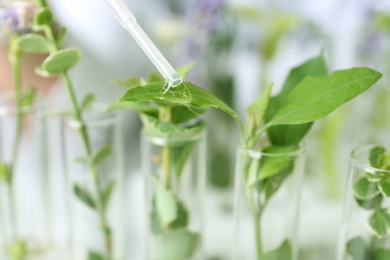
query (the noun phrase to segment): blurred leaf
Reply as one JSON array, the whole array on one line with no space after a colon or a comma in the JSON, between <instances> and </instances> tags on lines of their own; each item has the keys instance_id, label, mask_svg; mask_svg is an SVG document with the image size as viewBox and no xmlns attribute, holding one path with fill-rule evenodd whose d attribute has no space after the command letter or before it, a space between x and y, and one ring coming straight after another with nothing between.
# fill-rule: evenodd
<instances>
[{"instance_id":1,"label":"blurred leaf","mask_svg":"<svg viewBox=\"0 0 390 260\"><path fill-rule=\"evenodd\" d=\"M58 30L56 38L57 44L57 46L61 48L61 47L63 44L67 31L65 27L60 27Z\"/></svg>"},{"instance_id":2,"label":"blurred leaf","mask_svg":"<svg viewBox=\"0 0 390 260\"><path fill-rule=\"evenodd\" d=\"M362 200L358 199L355 197L356 202L357 202L360 207L365 209L370 210L378 208L380 208L382 200L382 196L380 195L377 196L371 199L366 200Z\"/></svg>"},{"instance_id":3,"label":"blurred leaf","mask_svg":"<svg viewBox=\"0 0 390 260\"><path fill-rule=\"evenodd\" d=\"M95 202L91 195L87 190L76 184L74 186L74 192L78 198L93 209L95 209Z\"/></svg>"},{"instance_id":4,"label":"blurred leaf","mask_svg":"<svg viewBox=\"0 0 390 260\"><path fill-rule=\"evenodd\" d=\"M196 233L191 232L185 229L177 229L160 234L156 238L156 260L182 260L191 259L198 247L200 242L200 235Z\"/></svg>"},{"instance_id":5,"label":"blurred leaf","mask_svg":"<svg viewBox=\"0 0 390 260\"><path fill-rule=\"evenodd\" d=\"M91 162L93 165L97 165L99 164L109 157L112 153L112 149L111 145L105 145L96 150L91 156Z\"/></svg>"},{"instance_id":6,"label":"blurred leaf","mask_svg":"<svg viewBox=\"0 0 390 260\"><path fill-rule=\"evenodd\" d=\"M80 109L82 110L80 111L86 111L88 109L95 99L95 95L91 93L90 93L86 95L82 101Z\"/></svg>"},{"instance_id":7,"label":"blurred leaf","mask_svg":"<svg viewBox=\"0 0 390 260\"><path fill-rule=\"evenodd\" d=\"M19 49L24 52L27 53L48 53L48 43L46 39L42 36L37 34L31 33L20 36L21 37L17 38L16 43Z\"/></svg>"},{"instance_id":8,"label":"blurred leaf","mask_svg":"<svg viewBox=\"0 0 390 260\"><path fill-rule=\"evenodd\" d=\"M58 51L53 53L43 61L42 65L40 69L41 70L46 72L50 75L60 74L61 73L65 72L77 64L81 57L81 56L80 52L76 49L70 48L61 50Z\"/></svg>"},{"instance_id":9,"label":"blurred leaf","mask_svg":"<svg viewBox=\"0 0 390 260\"><path fill-rule=\"evenodd\" d=\"M377 187L376 183L369 182L367 179L368 178L362 177L364 178L361 178L355 183L353 187L354 195L357 199L364 200L372 199L373 198L377 196L380 192Z\"/></svg>"},{"instance_id":10,"label":"blurred leaf","mask_svg":"<svg viewBox=\"0 0 390 260\"><path fill-rule=\"evenodd\" d=\"M377 248L376 250L375 248L374 255L374 260L389 260L390 258L390 250L385 248Z\"/></svg>"},{"instance_id":11,"label":"blurred leaf","mask_svg":"<svg viewBox=\"0 0 390 260\"><path fill-rule=\"evenodd\" d=\"M0 162L0 181L6 183L6 184L10 184L12 180L12 173L10 165L4 162Z\"/></svg>"},{"instance_id":12,"label":"blurred leaf","mask_svg":"<svg viewBox=\"0 0 390 260\"><path fill-rule=\"evenodd\" d=\"M378 187L380 191L384 196L389 197L390 197L390 177L388 177L383 179L378 182Z\"/></svg>"},{"instance_id":13,"label":"blurred leaf","mask_svg":"<svg viewBox=\"0 0 390 260\"><path fill-rule=\"evenodd\" d=\"M103 208L106 209L108 205L110 198L115 186L115 181L113 180L111 180L106 186L103 191L102 196L102 200Z\"/></svg>"},{"instance_id":14,"label":"blurred leaf","mask_svg":"<svg viewBox=\"0 0 390 260\"><path fill-rule=\"evenodd\" d=\"M377 209L370 217L368 221L371 233L376 236L379 238L383 238L387 237L390 233L390 215L387 208L385 209Z\"/></svg>"},{"instance_id":15,"label":"blurred leaf","mask_svg":"<svg viewBox=\"0 0 390 260\"><path fill-rule=\"evenodd\" d=\"M116 85L121 86L128 88L132 88L137 86L142 85L141 82L140 78L134 77L130 77L132 78L127 78L123 80L118 80L110 82L114 84Z\"/></svg>"},{"instance_id":16,"label":"blurred leaf","mask_svg":"<svg viewBox=\"0 0 390 260\"><path fill-rule=\"evenodd\" d=\"M285 240L281 246L275 250L269 252L265 254L264 255L261 259L264 260L291 260L292 258L292 252L290 242L287 240Z\"/></svg>"},{"instance_id":17,"label":"blurred leaf","mask_svg":"<svg viewBox=\"0 0 390 260\"><path fill-rule=\"evenodd\" d=\"M44 8L40 8L38 12L36 14L34 18L34 25L35 29L40 29L45 26L50 26L53 22L53 16L51 10L47 7L42 7Z\"/></svg>"},{"instance_id":18,"label":"blurred leaf","mask_svg":"<svg viewBox=\"0 0 390 260\"><path fill-rule=\"evenodd\" d=\"M192 61L194 62L191 62L187 64L177 68L176 70L181 79L183 79L184 80L189 72L194 68L197 63L197 61Z\"/></svg>"},{"instance_id":19,"label":"blurred leaf","mask_svg":"<svg viewBox=\"0 0 390 260\"><path fill-rule=\"evenodd\" d=\"M177 219L178 208L177 204L176 199L172 192L164 187L164 185L160 184L158 188L157 187L156 198L156 208L161 224L161 226L166 227L168 226Z\"/></svg>"},{"instance_id":20,"label":"blurred leaf","mask_svg":"<svg viewBox=\"0 0 390 260\"><path fill-rule=\"evenodd\" d=\"M102 255L96 252L89 252L88 255L88 260L107 260L106 257L105 257Z\"/></svg>"},{"instance_id":21,"label":"blurred leaf","mask_svg":"<svg viewBox=\"0 0 390 260\"><path fill-rule=\"evenodd\" d=\"M177 215L176 220L172 222L169 226L170 229L186 228L188 224L189 218L189 214L183 203L181 201L177 200Z\"/></svg>"},{"instance_id":22,"label":"blurred leaf","mask_svg":"<svg viewBox=\"0 0 390 260\"><path fill-rule=\"evenodd\" d=\"M372 260L370 252L368 247L362 237L355 237L347 242L346 249L347 252L350 257L351 255L352 260Z\"/></svg>"},{"instance_id":23,"label":"blurred leaf","mask_svg":"<svg viewBox=\"0 0 390 260\"><path fill-rule=\"evenodd\" d=\"M380 169L382 166L382 157L385 152L386 151L384 147L379 147L379 146L371 149L369 155L369 161L371 166Z\"/></svg>"}]
</instances>

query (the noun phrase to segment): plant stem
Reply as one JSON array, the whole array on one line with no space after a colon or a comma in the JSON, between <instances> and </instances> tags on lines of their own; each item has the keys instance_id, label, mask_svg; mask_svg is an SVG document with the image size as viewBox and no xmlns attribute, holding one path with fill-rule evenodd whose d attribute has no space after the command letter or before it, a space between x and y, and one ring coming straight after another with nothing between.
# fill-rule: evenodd
<instances>
[{"instance_id":1,"label":"plant stem","mask_svg":"<svg viewBox=\"0 0 390 260\"><path fill-rule=\"evenodd\" d=\"M100 184L97 170L95 165L91 165L90 170L91 176L96 194L96 209L98 216L100 226L104 235L105 245L108 260L112 259L112 247L111 232L106 218L104 204L103 206L102 188ZM69 98L71 103L74 119L80 123L80 126L77 130L80 136L87 158L90 158L92 151L89 141L87 130L81 115L81 111L77 102L75 93L68 74L64 72L65 73L61 73L61 77L67 90Z\"/></svg>"},{"instance_id":2,"label":"plant stem","mask_svg":"<svg viewBox=\"0 0 390 260\"><path fill-rule=\"evenodd\" d=\"M107 251L107 260L112 259L112 245L111 234L109 226L106 219L102 193L103 195L102 188L99 181L97 170L94 164L90 169L91 177L93 181L96 195L96 209L101 228L104 235L106 251ZM62 72L60 75L68 94L69 99L72 107L73 116L76 121L80 123L80 125L77 129L81 139L87 158L90 158L92 152L86 127L83 121L82 114L81 110L77 102L77 99L71 82L69 76L67 72ZM58 51L59 47L54 34L51 26L45 26L44 31L49 43L49 49L50 53ZM40 7L47 7L46 1L41 0L39 3Z\"/></svg>"},{"instance_id":3,"label":"plant stem","mask_svg":"<svg viewBox=\"0 0 390 260\"><path fill-rule=\"evenodd\" d=\"M255 237L256 249L257 260L261 260L261 259L263 255L262 243L261 232L261 211L257 209L256 208L254 201L255 198L253 197L251 189L246 191L249 203L249 207L252 215L253 225L254 223L254 233Z\"/></svg>"}]
</instances>

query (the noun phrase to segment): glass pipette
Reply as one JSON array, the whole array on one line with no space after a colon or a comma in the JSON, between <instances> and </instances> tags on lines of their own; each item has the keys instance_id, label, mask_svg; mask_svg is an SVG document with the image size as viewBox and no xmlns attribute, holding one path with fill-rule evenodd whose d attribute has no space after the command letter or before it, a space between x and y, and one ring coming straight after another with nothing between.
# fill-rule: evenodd
<instances>
[{"instance_id":1,"label":"glass pipette","mask_svg":"<svg viewBox=\"0 0 390 260\"><path fill-rule=\"evenodd\" d=\"M168 89L171 87L175 87L179 86L182 82L182 80L178 74L169 63L138 24L135 17L123 2L122 0L104 0L109 7L116 18L119 22L130 34L137 43L143 50L148 57L166 80L168 84Z\"/></svg>"}]
</instances>

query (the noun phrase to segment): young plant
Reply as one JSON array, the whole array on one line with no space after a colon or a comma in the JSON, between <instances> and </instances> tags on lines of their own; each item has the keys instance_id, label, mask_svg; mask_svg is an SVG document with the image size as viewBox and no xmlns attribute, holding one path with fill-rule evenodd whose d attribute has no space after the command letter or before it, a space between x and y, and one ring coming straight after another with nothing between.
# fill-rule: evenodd
<instances>
[{"instance_id":1,"label":"young plant","mask_svg":"<svg viewBox=\"0 0 390 260\"><path fill-rule=\"evenodd\" d=\"M34 104L36 95L35 89L31 87L26 89L22 89L21 70L21 63L23 55L28 52L45 53L44 49L37 49L26 44L22 38L31 31L32 21L35 10L35 5L29 1L22 3L9 3L6 12L3 29L8 36L9 40L9 60L12 70L15 107L16 118L15 123L15 131L13 140L11 157L9 162L4 161L0 161L0 181L6 185L9 199L8 208L10 216L10 232L11 246L7 250L7 254L13 259L24 259L27 253L27 246L26 241L23 241L18 232L17 213L15 207L14 185L15 173L19 159L18 157L20 148L23 124L25 113L24 108L30 107Z\"/></svg>"},{"instance_id":2,"label":"young plant","mask_svg":"<svg viewBox=\"0 0 390 260\"><path fill-rule=\"evenodd\" d=\"M67 91L71 106L72 111L63 113L79 123L77 130L86 156L81 160L86 166L89 172L93 185L93 193L89 192L86 187L75 185L73 186L74 193L80 200L96 212L97 217L100 229L104 238L105 252L101 254L94 252L88 252L89 259L99 259L112 260L112 245L111 230L107 221L107 207L111 193L114 187L114 183L109 183L103 187L99 180L98 167L111 153L111 148L106 146L93 150L90 143L86 125L83 118L83 113L93 101L93 95L87 95L80 104L78 103L73 86L69 77L68 70L75 66L79 60L81 55L77 49L71 48L61 49L66 31L65 27L57 27L52 13L45 0L39 0L38 3L39 8L34 18L33 29L35 31L23 36L19 39L20 45L35 51L44 51L50 54L43 62L40 67L35 70L37 74L46 77L60 77L62 80Z\"/></svg>"},{"instance_id":3,"label":"young plant","mask_svg":"<svg viewBox=\"0 0 390 260\"><path fill-rule=\"evenodd\" d=\"M256 101L246 109L246 122L240 146L248 150L254 150L277 155L297 151L304 137L310 129L314 121L321 119L340 106L368 89L381 77L380 73L368 68L355 68L337 71L328 75L323 56L319 56L306 62L291 71L286 80L280 93L276 96L270 97L272 85L268 87ZM260 260L279 259L292 259L290 242L286 239L280 247L270 252L264 252L262 244L262 234L261 219L265 210L275 194L292 172L294 162L289 156L282 157L275 161L275 157L264 157L261 161L246 159L240 167L242 167L242 177L244 188L254 225L254 235L256 247L256 259Z\"/></svg>"},{"instance_id":4,"label":"young plant","mask_svg":"<svg viewBox=\"0 0 390 260\"><path fill-rule=\"evenodd\" d=\"M117 81L116 84L128 87L127 91L113 107L120 108L129 108L139 111L143 126L143 130L148 135L168 138L167 140L178 139L182 141L173 144L169 143L156 148L158 152L149 159L154 161L158 169L158 173L148 176L155 187L155 191L150 201L151 205L149 215L150 230L154 238L154 251L158 260L187 260L194 256L199 247L202 238L200 233L191 229L189 225L192 217L186 203L180 195L178 185L185 176L184 168L199 140L185 138L196 136L204 132L205 124L201 117L209 107L220 109L236 118L236 113L220 100L205 90L189 82L185 82L178 87L165 90L165 83L157 76L152 74L147 80L133 78L122 81ZM177 70L183 79L190 66Z\"/></svg>"},{"instance_id":5,"label":"young plant","mask_svg":"<svg viewBox=\"0 0 390 260\"><path fill-rule=\"evenodd\" d=\"M390 196L390 176L386 171L390 171L390 152L383 147L378 146L371 149L369 153L369 164L374 168L382 170L383 171L368 172L354 183L353 190L353 195L358 206L367 211L371 212L366 224L368 230L371 235L370 243L368 245L363 238L358 236L351 239L347 242L346 251L352 260L379 260L390 259L390 249L383 247L385 242L390 236L390 212L386 201Z\"/></svg>"}]
</instances>

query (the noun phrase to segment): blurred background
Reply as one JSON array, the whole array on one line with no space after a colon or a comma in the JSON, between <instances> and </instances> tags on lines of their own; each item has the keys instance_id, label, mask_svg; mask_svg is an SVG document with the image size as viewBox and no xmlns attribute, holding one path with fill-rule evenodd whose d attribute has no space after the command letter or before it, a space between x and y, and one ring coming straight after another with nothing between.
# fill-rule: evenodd
<instances>
[{"instance_id":1,"label":"blurred background","mask_svg":"<svg viewBox=\"0 0 390 260\"><path fill-rule=\"evenodd\" d=\"M328 63L329 71L359 66L369 66L385 74L376 86L315 125L306 140L307 155L305 177L302 191L300 234L300 259L335 259L334 255L341 218L344 186L348 172L350 154L353 148L366 143L389 144L390 114L389 63L390 45L390 2L385 0L294 0L146 0L142 1L124 0L137 18L138 22L174 67L197 61L187 80L206 88L235 109L243 119L245 109L262 91L269 83L274 82L273 94L279 91L289 71L310 58L323 53ZM112 81L136 76L143 77L156 69L129 34L120 26L103 1L91 0L48 1L60 23L68 29L65 46L80 48L83 59L70 73L79 98L90 92L95 93L98 101L105 103L113 102L123 94L125 89L114 85ZM208 115L208 197L206 213L209 218L206 224L208 247L208 259L226 259L226 243L231 243L233 236L233 189L236 145L238 138L238 130L231 118L217 111L211 111ZM139 136L141 125L136 112L124 111L122 117L126 155L127 204L129 224L128 252L135 260L141 249L139 242L143 230L136 222L144 217L142 195L142 178L140 174ZM49 107L53 109L66 104L66 97L60 82L52 81L43 83L49 85L41 92L51 100ZM6 63L5 51L2 51L0 74L2 90L8 86L6 80L10 75ZM1 49L6 50L6 41L1 39ZM30 60L40 60L39 56Z\"/></svg>"}]
</instances>

